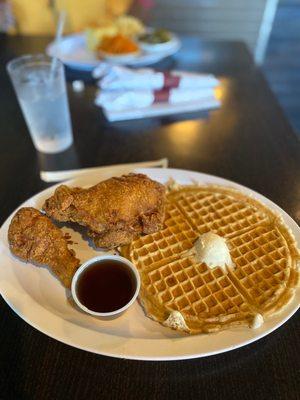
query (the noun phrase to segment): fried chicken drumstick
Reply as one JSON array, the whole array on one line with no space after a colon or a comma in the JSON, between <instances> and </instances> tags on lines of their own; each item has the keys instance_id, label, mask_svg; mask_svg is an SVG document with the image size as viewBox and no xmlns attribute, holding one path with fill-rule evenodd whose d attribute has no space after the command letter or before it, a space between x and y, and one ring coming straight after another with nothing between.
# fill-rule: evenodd
<instances>
[{"instance_id":1,"label":"fried chicken drumstick","mask_svg":"<svg viewBox=\"0 0 300 400\"><path fill-rule=\"evenodd\" d=\"M79 188L71 188L65 185L59 186L52 197L45 201L43 208L48 216L62 222L75 222L88 228L89 234L93 239L96 246L110 248L129 243L135 237L140 234L147 234L152 233L162 228L164 213L164 203L165 189L163 185L141 174L130 174L126 176L111 178L87 189Z\"/></svg>"},{"instance_id":2,"label":"fried chicken drumstick","mask_svg":"<svg viewBox=\"0 0 300 400\"><path fill-rule=\"evenodd\" d=\"M68 249L67 240L60 229L54 225L48 217L42 214L36 209L29 207L24 207L17 211L10 224L8 232L8 239L11 252L18 257L27 262L35 262L40 264L47 265L66 287L70 288L72 278L80 263L72 250Z\"/></svg>"}]
</instances>

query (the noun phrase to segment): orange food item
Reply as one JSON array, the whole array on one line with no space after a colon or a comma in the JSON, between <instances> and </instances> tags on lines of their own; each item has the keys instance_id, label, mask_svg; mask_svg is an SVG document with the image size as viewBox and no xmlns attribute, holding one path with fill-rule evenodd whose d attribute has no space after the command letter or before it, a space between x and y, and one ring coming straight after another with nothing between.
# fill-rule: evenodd
<instances>
[{"instance_id":1,"label":"orange food item","mask_svg":"<svg viewBox=\"0 0 300 400\"><path fill-rule=\"evenodd\" d=\"M138 52L139 48L136 43L129 38L121 34L118 34L114 36L105 36L101 42L100 47L99 45L98 50L105 51L103 52L114 54L124 54Z\"/></svg>"}]
</instances>

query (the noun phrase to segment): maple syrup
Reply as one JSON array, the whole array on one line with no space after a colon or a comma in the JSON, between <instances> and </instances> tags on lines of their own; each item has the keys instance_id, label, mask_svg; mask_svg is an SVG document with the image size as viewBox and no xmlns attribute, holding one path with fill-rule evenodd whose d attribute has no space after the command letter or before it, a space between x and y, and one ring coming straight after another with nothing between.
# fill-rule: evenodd
<instances>
[{"instance_id":1,"label":"maple syrup","mask_svg":"<svg viewBox=\"0 0 300 400\"><path fill-rule=\"evenodd\" d=\"M104 313L112 312L122 308L124 306L131 300L134 295L137 286L136 277L129 267L119 261L111 259L104 259L106 260L96 262L92 264L81 273L76 285L76 293L78 298L81 303L90 310L95 312Z\"/></svg>"}]
</instances>

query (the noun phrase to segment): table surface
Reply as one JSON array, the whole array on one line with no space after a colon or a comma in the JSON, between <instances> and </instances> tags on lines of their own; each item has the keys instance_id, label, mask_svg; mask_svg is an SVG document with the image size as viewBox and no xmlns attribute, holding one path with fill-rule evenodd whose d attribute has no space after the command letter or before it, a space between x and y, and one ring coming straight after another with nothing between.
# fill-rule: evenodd
<instances>
[{"instance_id":1,"label":"table surface","mask_svg":"<svg viewBox=\"0 0 300 400\"><path fill-rule=\"evenodd\" d=\"M299 223L300 215L300 145L259 69L255 66L245 45L237 42L204 42L194 37L184 37L182 50L173 58L167 59L158 66L163 69L182 69L215 73L224 80L223 104L220 110L111 124L105 121L99 109L94 106L95 87L89 84L83 93L73 93L69 87L69 94L75 142L73 147L61 155L50 157L35 152L5 69L5 62L24 53L42 52L49 40L45 38L18 37L10 38L2 35L0 42L0 224L23 201L48 186L39 179L39 169L51 169L55 165L61 168L83 167L142 161L168 157L171 167L195 170L228 178L264 194L285 210ZM227 399L231 398L256 399L299 399L300 381L299 334L300 324L299 313L291 318L283 327L255 343L235 351L202 359L173 362L143 362L114 359L85 352L65 345L42 334L24 322L1 299L0 338L0 399L107 399L132 398L149 399L176 398ZM77 77L77 73L68 70L68 79Z\"/></svg>"}]
</instances>

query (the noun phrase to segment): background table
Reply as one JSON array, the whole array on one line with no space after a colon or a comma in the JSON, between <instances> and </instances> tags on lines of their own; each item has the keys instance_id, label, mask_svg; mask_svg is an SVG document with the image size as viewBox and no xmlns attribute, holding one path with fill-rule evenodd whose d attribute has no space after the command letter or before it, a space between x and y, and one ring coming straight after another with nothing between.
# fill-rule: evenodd
<instances>
[{"instance_id":1,"label":"background table","mask_svg":"<svg viewBox=\"0 0 300 400\"><path fill-rule=\"evenodd\" d=\"M39 179L39 168L107 165L117 163L141 161L169 157L170 167L189 169L217 175L234 180L264 194L284 209L299 223L300 215L300 147L297 140L260 71L255 66L245 46L241 43L202 42L196 38L183 38L184 47L175 57L160 64L161 68L177 68L216 73L224 79L224 96L222 108L209 113L199 113L110 124L103 117L100 110L93 105L95 88L89 85L83 93L69 93L75 140L75 145L60 156L46 157L35 152L5 69L5 63L15 56L43 51L48 40L44 38L9 37L1 36L0 44L0 224L22 201L48 186ZM215 399L300 399L299 312L277 331L255 343L235 351L207 358L175 362L141 362L107 358L69 347L40 333L24 322L1 299L0 306L0 399L7 399L132 399ZM78 75L67 71L70 80Z\"/></svg>"}]
</instances>

